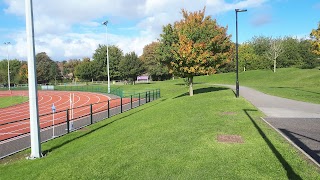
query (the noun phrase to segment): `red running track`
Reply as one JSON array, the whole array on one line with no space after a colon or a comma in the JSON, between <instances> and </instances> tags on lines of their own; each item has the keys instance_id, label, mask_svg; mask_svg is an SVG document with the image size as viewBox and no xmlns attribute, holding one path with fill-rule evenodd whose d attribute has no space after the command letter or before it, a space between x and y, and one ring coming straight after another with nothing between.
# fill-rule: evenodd
<instances>
[{"instance_id":1,"label":"red running track","mask_svg":"<svg viewBox=\"0 0 320 180\"><path fill-rule=\"evenodd\" d=\"M70 108L70 95L74 94L74 100L71 99L74 109L71 111L69 111L69 119L76 119L79 117L90 114L90 104L94 104L93 106L92 113L107 110L108 105L107 101L112 99L106 95L96 93L84 92L51 91L38 91L38 100L40 127L43 128L52 126L54 124L58 124L66 121L66 110ZM29 102L24 103L6 108L0 108L0 124L8 123L10 124L2 125L0 127L0 141L21 135L30 132L29 109ZM0 96L28 96L28 91L12 91L11 93L5 92L0 92ZM110 108L115 107L120 105L120 99L115 99L110 102ZM52 109L52 105L54 104L57 113L55 113L53 118ZM123 99L123 104L129 103L131 99ZM9 123L22 119L26 119L26 120L13 123Z\"/></svg>"}]
</instances>

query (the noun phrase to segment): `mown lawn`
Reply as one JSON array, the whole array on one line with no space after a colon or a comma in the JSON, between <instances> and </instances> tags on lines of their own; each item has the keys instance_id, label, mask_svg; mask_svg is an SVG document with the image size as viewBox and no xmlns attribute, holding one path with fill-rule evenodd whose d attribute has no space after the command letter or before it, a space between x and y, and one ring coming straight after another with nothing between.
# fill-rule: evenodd
<instances>
[{"instance_id":1,"label":"mown lawn","mask_svg":"<svg viewBox=\"0 0 320 180\"><path fill-rule=\"evenodd\" d=\"M6 96L4 97L0 97L0 108L3 108L11 106L22 103L28 101L28 97L22 96Z\"/></svg>"},{"instance_id":2,"label":"mown lawn","mask_svg":"<svg viewBox=\"0 0 320 180\"><path fill-rule=\"evenodd\" d=\"M41 149L46 152L47 156L36 160L2 160L0 167L0 179L320 179L319 170L313 165L307 162L302 155L275 132L260 120L262 114L248 102L241 98L237 99L232 91L228 89L204 84L195 84L195 95L191 97L184 95L188 88L184 86L182 80L169 81L149 84L142 84L131 86L123 86L124 90L131 91L145 89L160 88L162 97L160 99L93 125L87 128L56 139L43 144ZM242 137L244 143L224 143L217 140L217 135L238 135ZM30 152L26 151L10 158L22 156Z\"/></svg>"},{"instance_id":3,"label":"mown lawn","mask_svg":"<svg viewBox=\"0 0 320 180\"><path fill-rule=\"evenodd\" d=\"M274 73L270 70L262 70L248 71L239 73L239 79L240 85L245 86L251 87L255 89L268 94L291 99L314 103L320 104L320 69L308 69L286 68L282 69L277 69L277 73ZM223 74L219 74L211 76L203 76L195 78L195 82L217 83L224 84L235 84L235 73L227 73ZM241 94L241 88L240 90L240 96Z\"/></svg>"}]
</instances>

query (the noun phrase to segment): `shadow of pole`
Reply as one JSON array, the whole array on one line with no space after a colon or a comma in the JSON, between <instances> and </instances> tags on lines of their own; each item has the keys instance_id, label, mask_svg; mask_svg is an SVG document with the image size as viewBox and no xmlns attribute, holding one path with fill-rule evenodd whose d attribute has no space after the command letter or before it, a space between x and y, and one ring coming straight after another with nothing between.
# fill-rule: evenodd
<instances>
[{"instance_id":1,"label":"shadow of pole","mask_svg":"<svg viewBox=\"0 0 320 180\"><path fill-rule=\"evenodd\" d=\"M276 157L282 165L282 167L286 170L288 179L294 179L298 180L303 179L297 174L296 174L290 165L283 157L281 154L272 143L266 135L250 115L249 112L256 111L258 110L247 109L243 109L243 110L247 116L248 116L255 127L258 131L261 136L265 141Z\"/></svg>"},{"instance_id":2,"label":"shadow of pole","mask_svg":"<svg viewBox=\"0 0 320 180\"><path fill-rule=\"evenodd\" d=\"M314 151L312 150L301 141L292 134L296 134L297 135L308 139L311 140L318 142L319 142L319 141L305 136L300 134L289 131L285 129L278 129L283 133L291 140L302 149L313 158L316 162L320 163L320 158L318 154L316 152L318 151Z\"/></svg>"}]
</instances>

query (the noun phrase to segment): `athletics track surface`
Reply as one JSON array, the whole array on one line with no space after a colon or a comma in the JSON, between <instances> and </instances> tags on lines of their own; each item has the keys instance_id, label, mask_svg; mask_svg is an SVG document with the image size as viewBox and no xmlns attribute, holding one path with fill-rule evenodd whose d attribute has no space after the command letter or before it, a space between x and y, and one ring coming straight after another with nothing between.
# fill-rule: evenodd
<instances>
[{"instance_id":1,"label":"athletics track surface","mask_svg":"<svg viewBox=\"0 0 320 180\"><path fill-rule=\"evenodd\" d=\"M82 116L90 114L90 104L94 104L92 107L92 113L107 110L108 106L108 102L111 98L106 95L96 93L84 92L51 91L38 91L38 101L39 113L40 117L39 119L41 128L48 127L52 126L54 122L54 124L58 124L66 121L66 110L70 108L70 104L76 109L69 111L69 119L76 119ZM21 135L30 132L29 115L29 101L21 104L5 108L0 108L0 141ZM28 91L12 91L11 94L7 92L0 92L0 96L28 96ZM115 99L110 102L110 108L120 105L120 99ZM52 108L53 103L57 113L55 113L53 119ZM123 104L129 103L131 99L123 99ZM70 103L70 94L73 96L74 93L74 101L71 97L71 103ZM15 122L22 119L23 121ZM14 121L15 123L9 123Z\"/></svg>"}]
</instances>

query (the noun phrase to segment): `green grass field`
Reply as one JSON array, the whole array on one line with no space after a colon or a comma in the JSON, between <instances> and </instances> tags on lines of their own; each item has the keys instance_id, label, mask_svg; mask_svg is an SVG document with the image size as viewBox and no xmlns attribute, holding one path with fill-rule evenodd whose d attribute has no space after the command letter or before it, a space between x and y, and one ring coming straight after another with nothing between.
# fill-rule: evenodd
<instances>
[{"instance_id":1,"label":"green grass field","mask_svg":"<svg viewBox=\"0 0 320 180\"><path fill-rule=\"evenodd\" d=\"M1 161L0 170L0 179L320 179L319 170L313 165L307 162L303 156L273 130L263 123L260 118L262 114L254 107L242 98L235 98L234 93L229 89L199 83L195 84L195 94L192 98L185 94L188 88L183 85L183 79L147 84L140 84L132 86L123 86L124 91L136 91L144 89L161 89L161 98L155 101L140 107L95 124L84 129L42 144L42 149L48 156L35 160L26 160L22 157L29 154L31 150L22 152L14 156ZM218 135L238 135L242 137L244 143L224 143L217 140ZM195 82L199 82L198 78Z\"/></svg>"},{"instance_id":2,"label":"green grass field","mask_svg":"<svg viewBox=\"0 0 320 180\"><path fill-rule=\"evenodd\" d=\"M22 96L7 96L5 97L0 97L0 108L3 108L11 106L22 103L28 101L28 97Z\"/></svg>"},{"instance_id":3,"label":"green grass field","mask_svg":"<svg viewBox=\"0 0 320 180\"><path fill-rule=\"evenodd\" d=\"M320 104L320 69L305 69L287 68L282 69L277 69L277 73L274 73L270 70L262 70L250 71L239 73L239 79L240 85L245 86L251 87L255 89L268 94L291 99ZM228 84L235 84L235 73L228 73L224 74L219 74L211 76L204 76L195 78L195 82L213 83ZM240 96L241 94L241 88L240 90Z\"/></svg>"}]
</instances>

